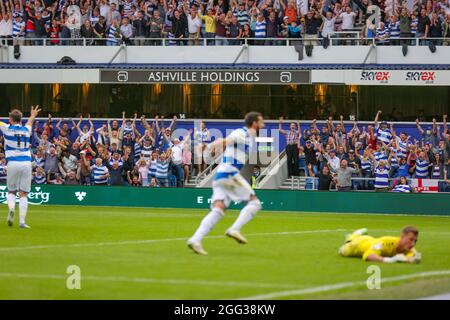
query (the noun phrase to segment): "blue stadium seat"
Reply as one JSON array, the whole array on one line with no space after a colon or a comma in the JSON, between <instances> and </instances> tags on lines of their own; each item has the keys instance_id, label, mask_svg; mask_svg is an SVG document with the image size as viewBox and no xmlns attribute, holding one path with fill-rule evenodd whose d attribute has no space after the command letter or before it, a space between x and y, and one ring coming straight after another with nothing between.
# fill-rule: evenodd
<instances>
[{"instance_id":1,"label":"blue stadium seat","mask_svg":"<svg viewBox=\"0 0 450 320\"><path fill-rule=\"evenodd\" d=\"M302 171L303 171L305 176L307 175L306 158L304 156L299 158L299 172Z\"/></svg>"}]
</instances>

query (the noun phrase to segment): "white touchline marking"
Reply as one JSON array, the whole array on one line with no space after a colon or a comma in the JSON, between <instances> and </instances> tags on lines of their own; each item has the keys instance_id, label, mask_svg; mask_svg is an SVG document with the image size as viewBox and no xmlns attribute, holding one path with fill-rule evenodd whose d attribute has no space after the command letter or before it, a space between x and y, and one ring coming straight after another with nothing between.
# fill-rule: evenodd
<instances>
[{"instance_id":1,"label":"white touchline marking","mask_svg":"<svg viewBox=\"0 0 450 320\"><path fill-rule=\"evenodd\" d=\"M232 281L219 281L197 280L175 279L141 278L143 277L135 278L125 277L121 276L117 277L111 276L94 276L82 275L81 280L94 281L117 282L151 283L182 285L194 285L219 286L240 287L263 288L293 288L297 286L290 284L265 283ZM45 274L12 273L0 273L0 277L11 278L34 279L57 280L67 280L67 275Z\"/></svg>"},{"instance_id":2,"label":"white touchline marking","mask_svg":"<svg viewBox=\"0 0 450 320\"><path fill-rule=\"evenodd\" d=\"M155 239L139 240L135 240L119 241L109 242L87 243L58 244L40 245L27 246L7 247L0 247L0 252L21 250L44 249L61 248L65 248L90 247L113 246L117 245L138 244L146 244L166 242L179 241L186 241L189 237L181 237L177 238ZM245 234L250 237L255 236L287 235L306 234L322 233L341 232L349 231L345 229L334 229L330 230L312 230L296 231L278 232L256 233ZM219 238L223 238L223 235L217 235L215 236L210 236L204 237L210 239Z\"/></svg>"},{"instance_id":3,"label":"white touchline marking","mask_svg":"<svg viewBox=\"0 0 450 320\"><path fill-rule=\"evenodd\" d=\"M304 294L310 294L317 293L326 292L339 289L352 287L357 286L362 286L366 285L366 280L362 281L346 282L340 283L320 286L302 289L282 291L240 298L237 300L259 300L279 298L293 296L298 296ZM431 271L391 277L383 278L381 280L382 283L392 282L411 279L416 278L421 278L435 276L446 275L450 275L450 270L443 270L439 271Z\"/></svg>"},{"instance_id":4,"label":"white touchline marking","mask_svg":"<svg viewBox=\"0 0 450 320\"><path fill-rule=\"evenodd\" d=\"M417 300L450 300L450 292L448 293L446 293L432 296L424 297L416 299Z\"/></svg>"}]
</instances>

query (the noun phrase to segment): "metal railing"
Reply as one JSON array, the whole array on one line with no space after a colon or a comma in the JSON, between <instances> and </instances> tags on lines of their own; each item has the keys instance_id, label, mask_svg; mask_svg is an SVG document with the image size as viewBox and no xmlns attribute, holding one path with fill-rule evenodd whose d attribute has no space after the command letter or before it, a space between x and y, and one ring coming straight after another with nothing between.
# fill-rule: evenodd
<instances>
[{"instance_id":1,"label":"metal railing","mask_svg":"<svg viewBox=\"0 0 450 320\"><path fill-rule=\"evenodd\" d=\"M198 186L202 180L212 173L212 172L219 163L222 157L222 153L220 153L213 158L206 168L206 169L201 172L196 176L195 181L195 185Z\"/></svg>"},{"instance_id":2,"label":"metal railing","mask_svg":"<svg viewBox=\"0 0 450 320\"><path fill-rule=\"evenodd\" d=\"M17 37L15 38L4 38L0 39L0 45L5 45L9 46L16 44L27 46L118 46L122 44L129 46L232 46L256 46L260 45L271 46L289 46L299 44L303 44L322 45L324 38L319 37L313 38L230 38L200 38L196 39L192 38L130 38L125 40L121 39L95 38L33 38ZM354 32L339 32L329 38L329 46L357 46L398 45L407 44L412 46L427 45L430 41L437 45L450 45L450 38L392 38L382 42L374 38L361 37ZM346 38L345 34L349 34Z\"/></svg>"},{"instance_id":3,"label":"metal railing","mask_svg":"<svg viewBox=\"0 0 450 320\"><path fill-rule=\"evenodd\" d=\"M318 180L319 178L311 176L293 176L287 179L291 179L290 184L290 190L297 190L318 191ZM364 192L371 192L375 191L375 177L351 177L351 191ZM440 184L446 183L450 188L450 181L443 179L427 179L430 180L436 181ZM388 178L389 183L388 188L394 187L394 182L400 180L400 178ZM330 187L329 191L337 191L336 187L332 188L333 183ZM450 193L447 191L443 191L439 190L439 193ZM408 184L410 184L412 178L408 178ZM304 189L301 188L304 187Z\"/></svg>"},{"instance_id":4,"label":"metal railing","mask_svg":"<svg viewBox=\"0 0 450 320\"><path fill-rule=\"evenodd\" d=\"M286 154L286 149L284 149L277 157L276 159L273 159L269 165L270 166L265 167L255 181L255 185L258 187L260 183L268 174L275 166L279 165L279 164L281 160Z\"/></svg>"}]
</instances>

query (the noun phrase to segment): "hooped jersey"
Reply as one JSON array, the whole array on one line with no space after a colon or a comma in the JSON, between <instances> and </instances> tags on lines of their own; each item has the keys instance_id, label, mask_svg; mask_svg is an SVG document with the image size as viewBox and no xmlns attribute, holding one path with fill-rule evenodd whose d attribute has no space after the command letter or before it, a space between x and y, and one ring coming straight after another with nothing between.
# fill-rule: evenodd
<instances>
[{"instance_id":1,"label":"hooped jersey","mask_svg":"<svg viewBox=\"0 0 450 320\"><path fill-rule=\"evenodd\" d=\"M15 125L7 124L0 121L0 129L4 135L5 143L5 154L7 162L31 162L32 160L30 148L31 148L31 134L32 128L29 126L24 126L19 124Z\"/></svg>"},{"instance_id":2,"label":"hooped jersey","mask_svg":"<svg viewBox=\"0 0 450 320\"><path fill-rule=\"evenodd\" d=\"M232 131L228 137L232 142L227 145L224 151L221 162L218 166L217 172L215 178L215 180L228 177L233 175L239 172L246 163L248 159L249 155L249 151L255 140L250 136L248 132L248 128L244 127Z\"/></svg>"}]
</instances>

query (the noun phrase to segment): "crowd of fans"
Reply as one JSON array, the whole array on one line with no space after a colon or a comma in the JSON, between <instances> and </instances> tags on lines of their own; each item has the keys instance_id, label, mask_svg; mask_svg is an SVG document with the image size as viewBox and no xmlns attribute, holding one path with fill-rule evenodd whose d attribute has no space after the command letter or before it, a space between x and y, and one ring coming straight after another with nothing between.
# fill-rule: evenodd
<instances>
[{"instance_id":1,"label":"crowd of fans","mask_svg":"<svg viewBox=\"0 0 450 320\"><path fill-rule=\"evenodd\" d=\"M81 125L84 118L80 117L79 122L59 120L56 124L50 116L44 124L35 123L32 140L34 184L103 185L120 185L162 187L183 187L193 169L203 170L207 161L205 149L206 142L209 137L208 131L203 122L195 131L189 130L185 137L181 140L172 134L175 128L177 117L173 118L168 126L164 126L165 120L157 116L150 125L143 115L140 119L146 132L140 132L136 126L137 116L132 119L125 119L125 112L121 125L118 120L109 121L96 130L89 116L88 121L89 125ZM2 135L0 142L0 180L6 181L6 165L3 139ZM199 159L196 168L192 168L193 159L191 150L197 150ZM192 142L191 135L196 139Z\"/></svg>"},{"instance_id":2,"label":"crowd of fans","mask_svg":"<svg viewBox=\"0 0 450 320\"><path fill-rule=\"evenodd\" d=\"M60 119L56 122L50 115L44 123L36 122L33 128L32 145L34 184L103 185L121 185L153 187L183 187L192 175L197 175L205 170L208 164L213 163L219 154L215 155L207 144L214 139L203 121L193 129L176 131L177 117L168 120L156 115L153 121L147 120L145 116L126 118L124 111L122 121L106 121L96 129L89 116L86 120L80 117L78 121ZM300 122L291 122L288 128L283 126L283 118L279 123L279 132L286 137L286 148L288 176L304 175L312 179L320 191L335 188L342 191L355 190L368 190L409 192L409 178L440 179L440 191L450 192L450 131L447 126L447 115L443 116L442 126L434 119L432 126L423 128L417 119L417 134L414 139L406 133L397 131L394 124L380 121L381 115L379 110L372 125L360 126L355 122L351 129L345 127L342 115L337 123L331 117L321 126L314 119L311 125L303 129ZM0 182L6 181L6 165L3 135L0 139ZM255 180L262 172L256 165L251 182L255 185Z\"/></svg>"},{"instance_id":3,"label":"crowd of fans","mask_svg":"<svg viewBox=\"0 0 450 320\"><path fill-rule=\"evenodd\" d=\"M20 43L35 44L43 44L41 38L48 38L47 44L56 45L78 44L82 38L88 39L87 45L118 45L122 43L129 45L157 45L161 43L157 38L168 38L168 45L198 45L201 38L206 40L209 45L238 45L246 38L255 38L254 44L278 45L280 41L263 39L304 38L307 44L314 45L319 43L315 40L307 40L322 38L322 45L327 46L331 37L345 37L356 30L362 38L374 39L377 44L404 44L410 42L399 38L420 38L422 43L434 38L444 38L444 40L433 40L434 43L448 45L450 41L450 0L211 0L207 1L193 0L0 0L1 9L0 24L0 37L14 39Z\"/></svg>"},{"instance_id":4,"label":"crowd of fans","mask_svg":"<svg viewBox=\"0 0 450 320\"><path fill-rule=\"evenodd\" d=\"M356 122L351 130L347 131L343 122L343 116L336 124L330 117L323 127L319 127L314 119L312 126L302 130L300 122L291 122L289 130L283 130L281 117L279 127L281 132L286 138L287 145L286 149L288 168L288 176L298 176L302 174L311 177L316 177L318 183L316 187L320 190L328 190L332 187L342 191L355 190L366 190L406 192L410 191L409 178L440 179L439 185L440 191L450 192L450 131L447 126L447 115L443 116L442 128L434 118L432 126L423 128L417 118L416 123L420 139L412 138L406 132L397 132L393 123L389 123L380 120L382 112L378 111L373 124L366 127L359 127Z\"/></svg>"}]
</instances>

